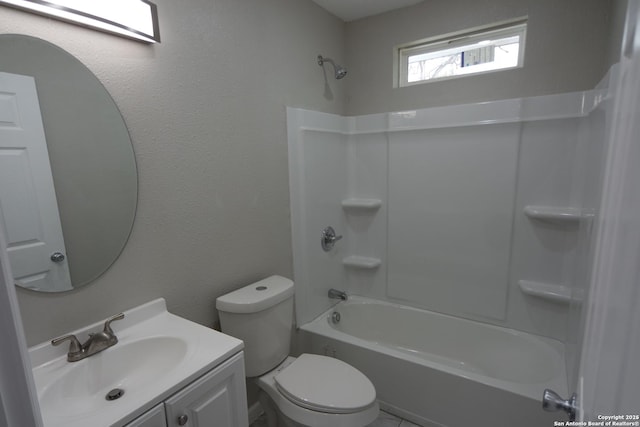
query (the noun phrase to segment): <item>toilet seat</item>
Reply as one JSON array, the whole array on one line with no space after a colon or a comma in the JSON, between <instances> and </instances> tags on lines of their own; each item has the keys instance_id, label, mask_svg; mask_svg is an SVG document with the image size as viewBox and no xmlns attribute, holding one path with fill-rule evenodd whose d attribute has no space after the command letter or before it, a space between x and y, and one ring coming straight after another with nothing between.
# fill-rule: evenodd
<instances>
[{"instance_id":1,"label":"toilet seat","mask_svg":"<svg viewBox=\"0 0 640 427\"><path fill-rule=\"evenodd\" d=\"M303 354L290 364L276 374L274 378L277 389L289 400L295 404L307 409L315 411L336 414L348 414L358 412L372 405L376 398L375 388L369 379L357 369L338 359L310 354Z\"/></svg>"}]
</instances>

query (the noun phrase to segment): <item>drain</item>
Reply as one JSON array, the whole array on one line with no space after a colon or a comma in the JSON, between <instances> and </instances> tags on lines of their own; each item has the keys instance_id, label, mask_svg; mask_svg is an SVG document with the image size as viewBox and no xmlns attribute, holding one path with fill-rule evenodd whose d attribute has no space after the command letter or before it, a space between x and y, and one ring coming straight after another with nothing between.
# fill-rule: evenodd
<instances>
[{"instance_id":1,"label":"drain","mask_svg":"<svg viewBox=\"0 0 640 427\"><path fill-rule=\"evenodd\" d=\"M123 396L125 392L123 389L117 388L108 392L106 396L105 395L106 400L111 401L116 400Z\"/></svg>"},{"instance_id":2,"label":"drain","mask_svg":"<svg viewBox=\"0 0 640 427\"><path fill-rule=\"evenodd\" d=\"M336 311L337 312L333 312L331 316L331 322L335 324L339 323L341 319L341 317L340 313Z\"/></svg>"}]
</instances>

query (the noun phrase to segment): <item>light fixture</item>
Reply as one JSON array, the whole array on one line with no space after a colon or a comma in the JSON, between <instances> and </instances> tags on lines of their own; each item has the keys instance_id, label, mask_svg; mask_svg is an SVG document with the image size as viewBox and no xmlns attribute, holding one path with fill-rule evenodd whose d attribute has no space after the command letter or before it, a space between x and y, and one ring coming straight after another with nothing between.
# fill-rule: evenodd
<instances>
[{"instance_id":1,"label":"light fixture","mask_svg":"<svg viewBox=\"0 0 640 427\"><path fill-rule=\"evenodd\" d=\"M0 4L28 10L36 13L127 37L151 43L160 42L157 9L155 3L145 0L15 0L0 0Z\"/></svg>"}]
</instances>

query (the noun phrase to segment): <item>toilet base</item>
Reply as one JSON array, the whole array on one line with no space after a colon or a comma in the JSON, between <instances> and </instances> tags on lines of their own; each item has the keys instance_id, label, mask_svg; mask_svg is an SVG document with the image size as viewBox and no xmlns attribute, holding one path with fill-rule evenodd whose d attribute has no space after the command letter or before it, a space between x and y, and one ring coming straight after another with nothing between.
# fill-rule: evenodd
<instances>
[{"instance_id":1,"label":"toilet base","mask_svg":"<svg viewBox=\"0 0 640 427\"><path fill-rule=\"evenodd\" d=\"M294 421L282 414L274 404L272 399L262 390L260 390L259 395L259 400L262 407L265 413L267 421L267 427L308 427Z\"/></svg>"}]
</instances>

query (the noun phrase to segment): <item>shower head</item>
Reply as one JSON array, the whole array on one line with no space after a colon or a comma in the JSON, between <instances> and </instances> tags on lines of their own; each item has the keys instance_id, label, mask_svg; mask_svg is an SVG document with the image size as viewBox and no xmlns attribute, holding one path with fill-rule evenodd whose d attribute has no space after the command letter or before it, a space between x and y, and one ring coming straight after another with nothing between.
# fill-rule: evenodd
<instances>
[{"instance_id":1,"label":"shower head","mask_svg":"<svg viewBox=\"0 0 640 427\"><path fill-rule=\"evenodd\" d=\"M345 77L347 73L347 69L340 65L335 64L335 63L332 59L321 56L323 55L318 55L317 57L317 61L319 66L323 66L325 62L329 63L333 66L334 70L334 75L336 79L341 79Z\"/></svg>"}]
</instances>

